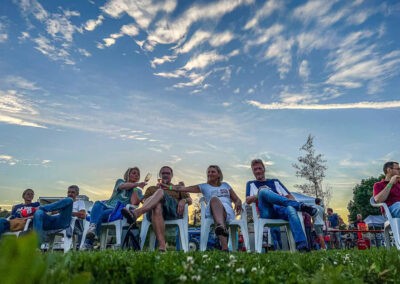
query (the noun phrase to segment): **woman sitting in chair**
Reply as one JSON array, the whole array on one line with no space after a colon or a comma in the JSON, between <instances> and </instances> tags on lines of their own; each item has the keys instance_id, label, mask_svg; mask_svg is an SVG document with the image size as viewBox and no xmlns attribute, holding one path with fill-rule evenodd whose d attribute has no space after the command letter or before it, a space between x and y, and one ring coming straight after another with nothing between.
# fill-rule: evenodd
<instances>
[{"instance_id":1,"label":"woman sitting in chair","mask_svg":"<svg viewBox=\"0 0 400 284\"><path fill-rule=\"evenodd\" d=\"M215 233L219 238L221 246L221 250L226 251L228 250L228 236L229 236L226 223L236 218L232 205L234 201L236 214L239 214L242 210L242 202L228 183L222 182L223 178L222 172L219 166L215 165L210 165L207 170L207 183L200 184L186 187L182 184L173 186L169 189L181 192L202 193L206 200L207 205L206 212L206 219L211 217L214 219L215 227Z\"/></svg>"},{"instance_id":2,"label":"woman sitting in chair","mask_svg":"<svg viewBox=\"0 0 400 284\"><path fill-rule=\"evenodd\" d=\"M31 189L27 189L23 191L22 198L24 199L24 203L18 204L13 207L12 210L11 214L10 219L20 218L29 219L33 218L33 215L40 205L40 203L38 202L32 202L32 201L34 197L34 191ZM10 231L10 221L5 218L0 218L0 236L4 233L8 231Z\"/></svg>"},{"instance_id":3,"label":"woman sitting in chair","mask_svg":"<svg viewBox=\"0 0 400 284\"><path fill-rule=\"evenodd\" d=\"M142 189L147 183L145 182L139 182L140 176L140 171L138 167L131 168L128 168L124 175L124 179L117 179L112 195L109 200L103 201L96 201L93 206L90 215L90 225L86 237L85 246L87 250L92 248L94 239L99 235L100 231L101 223L109 221L109 217L119 202L125 205L129 204L138 205L143 198Z\"/></svg>"}]
</instances>

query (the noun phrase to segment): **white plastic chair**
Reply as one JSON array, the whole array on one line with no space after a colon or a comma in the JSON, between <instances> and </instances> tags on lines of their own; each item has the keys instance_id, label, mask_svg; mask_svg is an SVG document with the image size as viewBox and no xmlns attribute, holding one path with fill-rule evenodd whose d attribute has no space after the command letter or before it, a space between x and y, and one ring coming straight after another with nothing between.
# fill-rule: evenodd
<instances>
[{"instance_id":1,"label":"white plastic chair","mask_svg":"<svg viewBox=\"0 0 400 284\"><path fill-rule=\"evenodd\" d=\"M76 221L79 219L76 217L72 217L70 225L72 234L72 236L67 237L67 229L60 230L53 232L49 234L50 241L49 242L49 249L54 251L55 247L55 238L56 236L60 236L62 237L61 246L64 252L65 253L66 253L71 249L76 247L75 244L76 244L73 231L74 232Z\"/></svg>"},{"instance_id":2,"label":"white plastic chair","mask_svg":"<svg viewBox=\"0 0 400 284\"><path fill-rule=\"evenodd\" d=\"M263 231L264 226L272 227L277 226L285 226L288 240L289 244L289 248L291 252L296 252L296 247L292 232L288 221L281 219L270 219L260 218L257 211L255 203L251 203L254 223L255 249L256 252L261 253L262 249L262 245ZM299 217L302 224L303 230L304 232L303 218L300 211L298 213Z\"/></svg>"},{"instance_id":3,"label":"white plastic chair","mask_svg":"<svg viewBox=\"0 0 400 284\"><path fill-rule=\"evenodd\" d=\"M249 235L247 225L247 214L245 209L246 204L244 202L243 208L240 219L236 219L229 221L228 225L229 231L229 235L228 246L232 248L233 252L237 250L238 243L237 234L237 229L239 226L242 234L247 252L250 252L250 248ZM201 224L200 247L200 251L205 251L207 247L208 237L209 239L210 228L214 223L214 218L206 218L205 213L206 215L206 207L207 205L204 197L200 197L201 211Z\"/></svg>"},{"instance_id":4,"label":"white plastic chair","mask_svg":"<svg viewBox=\"0 0 400 284\"><path fill-rule=\"evenodd\" d=\"M390 238L390 229L392 230L393 236L395 243L396 248L400 251L400 218L393 218L386 203L376 203L374 197L370 197L370 202L371 206L376 207L383 207L384 211L384 214L387 220L385 221L384 226L384 231L385 245L387 249L389 249L391 245Z\"/></svg>"},{"instance_id":5,"label":"white plastic chair","mask_svg":"<svg viewBox=\"0 0 400 284\"><path fill-rule=\"evenodd\" d=\"M181 244L181 248L182 248L184 252L188 252L189 249L188 244L188 204L186 204L184 211L183 218L172 220L164 220L165 225L174 225L178 226ZM156 237L153 230L150 228L151 224L147 217L147 213L143 215L143 220L141 224L140 233L140 246L142 250L144 246L146 239L147 234L150 229L150 234L149 246L152 251L155 249Z\"/></svg>"},{"instance_id":6,"label":"white plastic chair","mask_svg":"<svg viewBox=\"0 0 400 284\"><path fill-rule=\"evenodd\" d=\"M23 230L14 232L6 232L2 234L5 235L13 235L17 237L19 237L21 233L25 232L29 230L29 226L32 221L32 219L27 219L27 221L26 222Z\"/></svg>"}]
</instances>

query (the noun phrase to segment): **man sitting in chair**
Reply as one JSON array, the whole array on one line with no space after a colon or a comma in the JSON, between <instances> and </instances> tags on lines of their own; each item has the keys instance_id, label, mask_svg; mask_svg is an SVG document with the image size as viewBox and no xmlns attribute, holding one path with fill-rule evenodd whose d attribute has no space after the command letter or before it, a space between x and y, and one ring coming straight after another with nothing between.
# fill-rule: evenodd
<instances>
[{"instance_id":1,"label":"man sitting in chair","mask_svg":"<svg viewBox=\"0 0 400 284\"><path fill-rule=\"evenodd\" d=\"M293 196L283 185L278 179L265 179L265 167L263 161L260 159L254 159L251 163L251 167L256 180L248 181L246 187L246 203L249 204L256 202L260 214L260 218L273 219L281 219L288 220L291 228L296 245L297 250L302 251L308 251L307 239L302 228L301 222L298 216L297 211L305 212L314 217L317 213L317 209L299 202L297 202Z\"/></svg>"},{"instance_id":2,"label":"man sitting in chair","mask_svg":"<svg viewBox=\"0 0 400 284\"><path fill-rule=\"evenodd\" d=\"M400 218L400 170L399 163L391 161L385 163L383 167L383 171L385 175L385 178L379 182L375 183L373 187L373 194L374 198L377 203L386 203L393 218Z\"/></svg>"},{"instance_id":3,"label":"man sitting in chair","mask_svg":"<svg viewBox=\"0 0 400 284\"><path fill-rule=\"evenodd\" d=\"M40 243L42 243L49 232L53 232L59 230L66 229L71 225L72 216L82 219L86 218L85 203L81 200L77 200L76 198L79 194L79 187L76 185L72 185L68 187L67 198L62 199L58 201L42 206L35 212L33 222L33 227L39 236ZM54 215L48 215L49 211L50 214L55 213Z\"/></svg>"},{"instance_id":4,"label":"man sitting in chair","mask_svg":"<svg viewBox=\"0 0 400 284\"><path fill-rule=\"evenodd\" d=\"M170 190L169 189L172 185L171 181L173 176L173 170L168 166L164 166L159 170L160 186L152 186L147 189L144 196L144 202L142 207L136 209L132 212L125 208L121 210L123 216L127 219L128 223L133 223L142 215L148 212L147 217L152 223L153 228L159 247L159 251L163 252L166 250L165 231L165 227L164 220L172 220L181 218L184 212L185 204L192 205L192 200L189 193L182 193Z\"/></svg>"}]
</instances>

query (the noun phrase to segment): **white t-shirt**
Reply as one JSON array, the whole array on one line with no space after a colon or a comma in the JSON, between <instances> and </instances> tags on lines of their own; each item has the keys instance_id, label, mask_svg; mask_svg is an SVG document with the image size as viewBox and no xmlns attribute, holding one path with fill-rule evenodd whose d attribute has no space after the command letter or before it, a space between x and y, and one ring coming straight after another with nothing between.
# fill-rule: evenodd
<instances>
[{"instance_id":1,"label":"white t-shirt","mask_svg":"<svg viewBox=\"0 0 400 284\"><path fill-rule=\"evenodd\" d=\"M210 185L206 183L200 184L199 187L201 191L207 202L206 215L207 219L212 217L210 207L210 203L209 203L212 197L216 196L221 202L222 203L227 214L227 221L231 220L235 218L235 214L232 207L230 195L231 186L225 182L223 182L220 186L216 187Z\"/></svg>"},{"instance_id":2,"label":"white t-shirt","mask_svg":"<svg viewBox=\"0 0 400 284\"><path fill-rule=\"evenodd\" d=\"M321 206L317 205L313 205L313 207L314 207L318 210L317 214L314 218L314 225L324 225L323 217L324 213L324 209Z\"/></svg>"},{"instance_id":3,"label":"white t-shirt","mask_svg":"<svg viewBox=\"0 0 400 284\"><path fill-rule=\"evenodd\" d=\"M78 212L82 210L85 210L86 212L85 204L83 200L77 200L73 202L73 208L72 212L74 213Z\"/></svg>"}]
</instances>

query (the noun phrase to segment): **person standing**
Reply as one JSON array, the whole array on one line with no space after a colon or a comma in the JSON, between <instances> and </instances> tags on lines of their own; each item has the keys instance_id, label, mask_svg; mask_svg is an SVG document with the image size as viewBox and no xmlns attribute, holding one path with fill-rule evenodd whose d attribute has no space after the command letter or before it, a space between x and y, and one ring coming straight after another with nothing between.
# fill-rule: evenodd
<instances>
[{"instance_id":1,"label":"person standing","mask_svg":"<svg viewBox=\"0 0 400 284\"><path fill-rule=\"evenodd\" d=\"M326 246L325 244L323 228L325 223L325 211L323 207L321 205L322 200L320 198L316 198L315 201L315 206L313 206L317 209L317 213L314 218L314 229L316 233L321 249L326 250Z\"/></svg>"}]
</instances>

